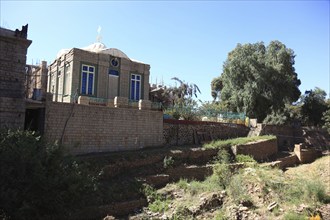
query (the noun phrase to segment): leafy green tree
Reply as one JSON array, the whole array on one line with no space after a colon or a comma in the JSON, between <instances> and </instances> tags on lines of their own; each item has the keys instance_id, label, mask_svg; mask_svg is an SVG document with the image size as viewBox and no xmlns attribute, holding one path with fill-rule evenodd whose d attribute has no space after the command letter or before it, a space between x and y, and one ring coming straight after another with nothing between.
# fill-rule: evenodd
<instances>
[{"instance_id":1,"label":"leafy green tree","mask_svg":"<svg viewBox=\"0 0 330 220\"><path fill-rule=\"evenodd\" d=\"M190 84L183 81L176 77L172 78L172 80L174 80L179 83L179 86L170 87L165 90L165 94L169 94L168 95L172 101L172 105L178 105L183 106L188 105L193 103L193 99L194 97L197 98L197 94L200 93L201 93L199 88L196 84L192 83L190 83Z\"/></svg>"},{"instance_id":2,"label":"leafy green tree","mask_svg":"<svg viewBox=\"0 0 330 220\"><path fill-rule=\"evenodd\" d=\"M322 121L323 119L324 123L323 128L327 130L330 135L330 99L328 99L327 102L327 109L323 114Z\"/></svg>"},{"instance_id":3,"label":"leafy green tree","mask_svg":"<svg viewBox=\"0 0 330 220\"><path fill-rule=\"evenodd\" d=\"M182 118L186 120L194 120L196 117L197 103L195 99L201 91L197 85L192 83L187 83L183 81L176 77L171 79L176 81L180 85L176 86L164 87L157 88L151 91L152 98L162 103L165 109L165 113L171 115L176 119Z\"/></svg>"},{"instance_id":4,"label":"leafy green tree","mask_svg":"<svg viewBox=\"0 0 330 220\"><path fill-rule=\"evenodd\" d=\"M284 109L279 110L275 112L273 111L269 114L266 117L263 121L264 124L283 125L293 124L297 123L300 124L302 120L301 109L301 104L299 103L293 104L295 105L287 104L285 105Z\"/></svg>"},{"instance_id":5,"label":"leafy green tree","mask_svg":"<svg viewBox=\"0 0 330 220\"><path fill-rule=\"evenodd\" d=\"M218 78L214 78L211 83L211 94L214 99L215 102L218 98L220 101L220 95L221 95L220 91L222 90L223 86L222 81L220 77L216 77Z\"/></svg>"},{"instance_id":6,"label":"leafy green tree","mask_svg":"<svg viewBox=\"0 0 330 220\"><path fill-rule=\"evenodd\" d=\"M28 131L0 131L0 219L62 219L71 215L74 211L83 207L93 201L93 196L89 196L94 192L94 179L86 172L78 161L71 157L64 156L64 152L61 147L55 144L50 145L46 143L32 132Z\"/></svg>"},{"instance_id":7,"label":"leafy green tree","mask_svg":"<svg viewBox=\"0 0 330 220\"><path fill-rule=\"evenodd\" d=\"M192 83L187 83L183 81L176 77L173 77L172 80L174 80L179 83L179 86L160 86L156 88L152 88L150 92L150 96L151 100L154 100L158 102L161 102L165 108L170 107L177 105L183 106L184 105L188 105L194 102L192 98L197 98L199 92L200 93L201 93L199 88L196 84Z\"/></svg>"},{"instance_id":8,"label":"leafy green tree","mask_svg":"<svg viewBox=\"0 0 330 220\"><path fill-rule=\"evenodd\" d=\"M263 42L252 44L238 44L236 48L228 54L228 57L223 66L223 73L212 81L212 94L214 98L221 96L221 100L228 109L235 112L245 112L251 118L256 118L260 121L263 121L267 115L283 109L287 103L291 103L297 100L300 95L299 87L300 81L297 77L294 66L294 60L295 56L293 50L289 49L282 43L278 41L273 41L266 47Z\"/></svg>"},{"instance_id":9,"label":"leafy green tree","mask_svg":"<svg viewBox=\"0 0 330 220\"><path fill-rule=\"evenodd\" d=\"M320 88L316 87L314 90L310 90L305 92L305 93L302 97L302 102L303 104L301 109L304 122L307 125L319 126L323 125L324 121L322 119L323 113L327 110L326 97L326 92Z\"/></svg>"}]
</instances>

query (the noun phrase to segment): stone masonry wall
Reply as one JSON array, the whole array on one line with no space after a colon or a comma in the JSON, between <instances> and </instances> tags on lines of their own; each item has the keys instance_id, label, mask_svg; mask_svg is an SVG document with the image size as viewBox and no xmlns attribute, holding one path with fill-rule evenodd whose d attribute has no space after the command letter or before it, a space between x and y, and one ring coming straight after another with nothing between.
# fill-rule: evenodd
<instances>
[{"instance_id":1,"label":"stone masonry wall","mask_svg":"<svg viewBox=\"0 0 330 220\"><path fill-rule=\"evenodd\" d=\"M25 90L24 92L26 57L27 49L32 41L26 39L27 31L27 26L25 26L22 31L17 30L13 31L2 28L0 28L0 129L13 128L15 129L20 128L24 128L25 110Z\"/></svg>"},{"instance_id":2,"label":"stone masonry wall","mask_svg":"<svg viewBox=\"0 0 330 220\"><path fill-rule=\"evenodd\" d=\"M290 126L266 125L262 125L260 135L276 135L278 144L280 150L293 150L295 144L304 143L310 147L321 148L325 148L330 146L330 136L328 132L324 129L312 127L304 127L296 126L298 127Z\"/></svg>"},{"instance_id":3,"label":"stone masonry wall","mask_svg":"<svg viewBox=\"0 0 330 220\"><path fill-rule=\"evenodd\" d=\"M137 149L147 147L163 145L163 123L162 112L158 111L142 110L126 108L113 108L98 106L90 106L66 103L46 102L45 125L45 132L44 136L49 140L53 141L57 140L62 142L69 150L72 154L78 154L113 151L120 151Z\"/></svg>"},{"instance_id":4,"label":"stone masonry wall","mask_svg":"<svg viewBox=\"0 0 330 220\"><path fill-rule=\"evenodd\" d=\"M275 135L277 138L277 142L280 149L281 150L293 149L294 144L303 142L304 141L302 137L302 132L300 127L297 128L289 126L269 125L262 125L262 129L260 135Z\"/></svg>"},{"instance_id":5,"label":"stone masonry wall","mask_svg":"<svg viewBox=\"0 0 330 220\"><path fill-rule=\"evenodd\" d=\"M232 146L232 150L235 155L239 154L248 155L252 156L254 159L259 161L261 160L265 160L274 155L278 152L277 142L276 138L272 140L262 140L255 142L240 145Z\"/></svg>"},{"instance_id":6,"label":"stone masonry wall","mask_svg":"<svg viewBox=\"0 0 330 220\"><path fill-rule=\"evenodd\" d=\"M203 142L208 141L219 139L224 139L240 137L246 137L250 129L243 125L224 123L211 122L195 121L188 121L168 119L164 119L164 145L168 146L191 145L195 144L199 144Z\"/></svg>"}]
</instances>

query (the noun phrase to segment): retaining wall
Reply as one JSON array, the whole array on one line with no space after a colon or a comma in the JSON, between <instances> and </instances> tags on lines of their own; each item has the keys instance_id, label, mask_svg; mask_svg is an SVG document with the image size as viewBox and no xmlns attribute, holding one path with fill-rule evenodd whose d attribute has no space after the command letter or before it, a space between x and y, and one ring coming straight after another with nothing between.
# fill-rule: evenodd
<instances>
[{"instance_id":1,"label":"retaining wall","mask_svg":"<svg viewBox=\"0 0 330 220\"><path fill-rule=\"evenodd\" d=\"M269 135L267 134L276 135L278 144L280 150L293 150L295 144L302 143L306 143L307 146L318 148L325 148L330 146L330 136L328 132L324 129L312 127L288 126L270 125L266 125L262 124L260 135Z\"/></svg>"},{"instance_id":2,"label":"retaining wall","mask_svg":"<svg viewBox=\"0 0 330 220\"><path fill-rule=\"evenodd\" d=\"M168 119L164 119L164 146L172 146L191 145L203 143L205 141L209 141L219 139L226 139L230 138L243 137L247 136L249 129L243 125L234 124L226 123L208 122L202 121L189 121Z\"/></svg>"},{"instance_id":3,"label":"retaining wall","mask_svg":"<svg viewBox=\"0 0 330 220\"><path fill-rule=\"evenodd\" d=\"M277 142L276 138L272 140L262 140L245 144L232 146L232 150L235 155L241 154L245 155L249 155L253 157L254 159L259 161L262 160L266 160L277 153L278 151Z\"/></svg>"},{"instance_id":4,"label":"retaining wall","mask_svg":"<svg viewBox=\"0 0 330 220\"><path fill-rule=\"evenodd\" d=\"M45 131L44 135L48 140L53 141L57 140L62 142L72 154L78 154L113 151L120 151L137 149L154 146L153 147L162 145L163 141L163 117L162 112L158 111L142 110L126 108L112 108L97 106L90 106L66 103L61 103L46 101L45 124Z\"/></svg>"}]
</instances>

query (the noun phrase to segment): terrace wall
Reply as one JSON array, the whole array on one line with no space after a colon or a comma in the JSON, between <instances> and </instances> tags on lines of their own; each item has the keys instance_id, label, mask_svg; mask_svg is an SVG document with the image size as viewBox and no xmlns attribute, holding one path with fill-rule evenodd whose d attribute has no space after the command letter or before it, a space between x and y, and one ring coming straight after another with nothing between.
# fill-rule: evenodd
<instances>
[{"instance_id":1,"label":"terrace wall","mask_svg":"<svg viewBox=\"0 0 330 220\"><path fill-rule=\"evenodd\" d=\"M240 137L246 137L250 129L242 125L226 123L209 122L203 121L189 121L168 119L164 119L164 146L172 146L189 145L200 144L204 142L219 139L224 139Z\"/></svg>"},{"instance_id":2,"label":"terrace wall","mask_svg":"<svg viewBox=\"0 0 330 220\"><path fill-rule=\"evenodd\" d=\"M115 108L66 103L62 103L46 101L45 124L45 131L44 135L48 140L61 142L72 154L79 154L114 151L120 151L138 149L148 147L153 147L162 145L163 141L163 116L161 111L142 110L129 108Z\"/></svg>"}]
</instances>

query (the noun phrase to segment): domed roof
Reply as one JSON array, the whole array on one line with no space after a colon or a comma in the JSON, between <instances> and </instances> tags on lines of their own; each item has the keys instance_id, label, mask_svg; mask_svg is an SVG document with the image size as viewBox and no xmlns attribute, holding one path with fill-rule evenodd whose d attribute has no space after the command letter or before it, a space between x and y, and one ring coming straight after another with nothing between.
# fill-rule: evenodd
<instances>
[{"instance_id":1,"label":"domed roof","mask_svg":"<svg viewBox=\"0 0 330 220\"><path fill-rule=\"evenodd\" d=\"M71 50L69 49L61 49L57 54L56 58L58 58L67 53Z\"/></svg>"},{"instance_id":2,"label":"domed roof","mask_svg":"<svg viewBox=\"0 0 330 220\"><path fill-rule=\"evenodd\" d=\"M87 51L97 53L108 54L117 57L123 58L134 61L134 62L138 62L142 63L142 62L131 59L123 52L120 50L116 48L107 48L104 43L97 42L85 47L80 49ZM71 50L67 49L62 49L58 52L57 57L57 58L61 57L64 54L69 52Z\"/></svg>"},{"instance_id":3,"label":"domed roof","mask_svg":"<svg viewBox=\"0 0 330 220\"><path fill-rule=\"evenodd\" d=\"M103 43L98 42L94 43L86 47L80 49L92 52L96 52L97 53L101 51L106 49L106 47Z\"/></svg>"},{"instance_id":4,"label":"domed roof","mask_svg":"<svg viewBox=\"0 0 330 220\"><path fill-rule=\"evenodd\" d=\"M118 49L114 48L110 48L100 51L100 53L108 54L116 57L124 58L129 59L129 58L125 53Z\"/></svg>"},{"instance_id":5,"label":"domed roof","mask_svg":"<svg viewBox=\"0 0 330 220\"><path fill-rule=\"evenodd\" d=\"M114 48L107 48L103 43L97 42L85 47L80 49L85 50L91 52L107 54L117 57L129 59L129 58L125 53L118 49Z\"/></svg>"}]
</instances>

